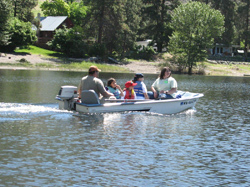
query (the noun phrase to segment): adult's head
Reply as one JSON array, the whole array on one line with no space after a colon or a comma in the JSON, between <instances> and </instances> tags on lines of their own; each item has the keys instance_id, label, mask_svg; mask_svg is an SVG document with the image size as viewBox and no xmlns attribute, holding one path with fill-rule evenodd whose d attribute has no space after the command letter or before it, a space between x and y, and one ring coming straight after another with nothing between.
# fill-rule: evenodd
<instances>
[{"instance_id":1,"label":"adult's head","mask_svg":"<svg viewBox=\"0 0 250 187\"><path fill-rule=\"evenodd\" d=\"M99 73L101 70L97 68L99 67L95 66L90 66L89 70L88 74L89 72L89 75L97 77L99 76Z\"/></svg>"},{"instance_id":2,"label":"adult's head","mask_svg":"<svg viewBox=\"0 0 250 187\"><path fill-rule=\"evenodd\" d=\"M144 78L144 75L141 73L136 73L134 78L133 81L134 82L139 81L137 80L142 80L139 78Z\"/></svg>"},{"instance_id":3,"label":"adult's head","mask_svg":"<svg viewBox=\"0 0 250 187\"><path fill-rule=\"evenodd\" d=\"M160 77L159 75L160 79L165 79L171 76L171 71L169 67L165 67L161 70Z\"/></svg>"}]
</instances>

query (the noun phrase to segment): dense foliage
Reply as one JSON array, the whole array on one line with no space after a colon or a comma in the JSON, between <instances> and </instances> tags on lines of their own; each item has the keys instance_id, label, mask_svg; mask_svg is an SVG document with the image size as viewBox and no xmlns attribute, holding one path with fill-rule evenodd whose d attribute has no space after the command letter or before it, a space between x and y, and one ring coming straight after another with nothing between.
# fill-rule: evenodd
<instances>
[{"instance_id":1,"label":"dense foliage","mask_svg":"<svg viewBox=\"0 0 250 187\"><path fill-rule=\"evenodd\" d=\"M37 40L36 33L31 27L32 27L31 23L22 21L17 18L13 18L10 22L10 28L8 32L11 33L10 37L8 41L8 44L3 46L0 46L2 50L0 51L5 52L9 52L14 51L16 47L24 47L32 44Z\"/></svg>"},{"instance_id":2,"label":"dense foliage","mask_svg":"<svg viewBox=\"0 0 250 187\"><path fill-rule=\"evenodd\" d=\"M147 0L143 0L145 4L142 9L142 22L144 26L141 27L139 33L142 34L142 39L144 39L143 37L149 38L153 40L152 44L156 43L157 48L158 52L162 52L162 48L167 47L169 41L169 37L172 33L172 30L170 26L171 16L170 14L173 10L175 8L179 5L180 5L180 1L176 0L165 0L157 1Z\"/></svg>"},{"instance_id":3,"label":"dense foliage","mask_svg":"<svg viewBox=\"0 0 250 187\"><path fill-rule=\"evenodd\" d=\"M38 0L11 0L13 8L13 16L21 20L21 21L30 22L34 19L34 14L32 13L32 9L37 6L38 2Z\"/></svg>"},{"instance_id":4,"label":"dense foliage","mask_svg":"<svg viewBox=\"0 0 250 187\"><path fill-rule=\"evenodd\" d=\"M249 0L149 0L52 0L47 0L40 4L43 16L68 16L74 24L76 28L70 29L63 29L57 32L55 37L51 44L54 49L63 51L71 56L84 56L89 55L129 57L141 56L148 59L152 58L154 53L150 47L141 49L134 43L138 40L152 39L151 46L157 46L157 51L160 52L164 49L171 49L171 51L178 55L176 59L180 58L180 62L186 62L191 69L193 64L190 62L195 62L199 59L206 57L205 50L212 46L211 44L220 43L228 46L242 43L246 55L248 49L250 32L249 28L250 4ZM24 26L24 22L34 24L39 28L39 20L34 19L32 10L37 4L39 0L0 0L0 38L1 52L5 45L10 49L21 45L20 40L24 46L32 42L34 38L31 31L27 32L31 28L31 24ZM217 17L219 11L224 17L224 21L225 33L222 28L219 33L215 34L211 30L215 29L211 22L205 27L201 27L199 21L204 19L210 11L215 12ZM206 32L209 37L201 38L200 34L195 33L194 37L182 39L180 35L179 26L183 26L188 32L190 24L196 32L200 33L202 29L207 29ZM183 11L177 15L186 18L175 24L173 13L182 7L188 2L199 2L200 3L196 10L192 6L187 12ZM187 55L177 49L172 50L184 41L182 45L189 43L196 43L199 47L199 51L192 44L192 53L197 54L195 57L191 57L189 51L189 58L188 63L185 59ZM23 27L13 29L13 25L11 21L15 16L16 24L18 18L21 22L20 23ZM192 18L194 12L200 15ZM208 12L198 9L205 8ZM72 47L67 50L67 45ZM169 47L170 38L172 40ZM174 45L174 39L177 43ZM188 20L192 20L191 24ZM16 32L18 29L20 33ZM14 39L19 38L19 40Z\"/></svg>"},{"instance_id":5,"label":"dense foliage","mask_svg":"<svg viewBox=\"0 0 250 187\"><path fill-rule=\"evenodd\" d=\"M45 16L69 16L70 12L70 8L68 4L63 0L50 0L52 1L46 0L41 6L41 8Z\"/></svg>"},{"instance_id":6,"label":"dense foliage","mask_svg":"<svg viewBox=\"0 0 250 187\"><path fill-rule=\"evenodd\" d=\"M192 69L196 62L203 60L207 55L207 49L212 48L214 43L214 38L221 36L224 31L224 16L218 11L210 8L210 6L202 3L196 2L189 2L189 3L181 5L177 8L173 12L171 25L174 31L170 39L169 49L173 54L181 56L183 62L188 69L188 73L190 74L192 73Z\"/></svg>"},{"instance_id":7,"label":"dense foliage","mask_svg":"<svg viewBox=\"0 0 250 187\"><path fill-rule=\"evenodd\" d=\"M67 28L59 29L57 30L55 36L54 34L54 38L50 43L49 41L49 46L58 51L60 51L66 54L70 57L84 57L84 56L87 52L87 46L83 40L82 29L78 27L79 28L75 27L76 28L66 29Z\"/></svg>"},{"instance_id":8,"label":"dense foliage","mask_svg":"<svg viewBox=\"0 0 250 187\"><path fill-rule=\"evenodd\" d=\"M9 40L11 35L9 31L9 24L11 9L11 4L10 0L1 0L0 3L0 18L1 16L0 23L0 46L2 46L2 47L9 44Z\"/></svg>"}]
</instances>

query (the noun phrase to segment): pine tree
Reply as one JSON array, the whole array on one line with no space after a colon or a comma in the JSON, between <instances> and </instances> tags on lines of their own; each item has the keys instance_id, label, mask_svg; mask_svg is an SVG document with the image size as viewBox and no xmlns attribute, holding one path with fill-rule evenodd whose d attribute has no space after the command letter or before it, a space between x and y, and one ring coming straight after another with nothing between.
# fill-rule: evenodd
<instances>
[{"instance_id":1,"label":"pine tree","mask_svg":"<svg viewBox=\"0 0 250 187\"><path fill-rule=\"evenodd\" d=\"M245 61L247 61L247 57L248 47L250 40L249 42L250 32L249 23L250 17L249 19L250 13L250 4L249 0L241 0L237 1L237 7L238 19L242 21L237 22L236 27L237 25L237 29L240 39L240 41L244 42L244 51Z\"/></svg>"},{"instance_id":2,"label":"pine tree","mask_svg":"<svg viewBox=\"0 0 250 187\"><path fill-rule=\"evenodd\" d=\"M90 7L91 7L87 16L86 23L84 27L88 29L88 35L94 37L99 45L104 46L107 50L110 55L113 51L124 54L135 40L138 27L140 19L139 14L140 14L141 0L93 0L91 1L86 1L83 3Z\"/></svg>"},{"instance_id":3,"label":"pine tree","mask_svg":"<svg viewBox=\"0 0 250 187\"><path fill-rule=\"evenodd\" d=\"M1 16L0 23L0 48L2 45L2 47L8 44L9 42L10 37L10 33L8 32L9 28L9 22L11 14L12 7L11 4L11 0L1 0L0 3L0 18Z\"/></svg>"},{"instance_id":4,"label":"pine tree","mask_svg":"<svg viewBox=\"0 0 250 187\"><path fill-rule=\"evenodd\" d=\"M38 0L12 0L13 10L13 16L16 17L22 21L29 22L31 22L34 18L34 14L33 16L32 9L38 4Z\"/></svg>"},{"instance_id":5,"label":"pine tree","mask_svg":"<svg viewBox=\"0 0 250 187\"><path fill-rule=\"evenodd\" d=\"M143 34L145 30L145 37L150 38L148 39L153 39L152 43L156 43L158 51L161 52L163 47L167 46L169 41L169 36L171 35L172 31L169 25L169 24L171 20L170 12L180 4L178 0L143 0L143 1L145 5L143 13L143 20L145 27L146 28L142 27L143 33L142 31Z\"/></svg>"}]
</instances>

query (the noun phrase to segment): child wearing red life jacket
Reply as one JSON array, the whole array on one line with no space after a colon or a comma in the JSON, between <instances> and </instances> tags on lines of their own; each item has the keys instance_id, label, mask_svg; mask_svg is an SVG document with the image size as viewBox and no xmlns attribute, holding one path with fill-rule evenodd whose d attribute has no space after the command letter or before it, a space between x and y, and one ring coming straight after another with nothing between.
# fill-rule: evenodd
<instances>
[{"instance_id":1,"label":"child wearing red life jacket","mask_svg":"<svg viewBox=\"0 0 250 187\"><path fill-rule=\"evenodd\" d=\"M124 97L121 99L136 99L136 94L134 90L134 86L138 84L131 81L127 81L125 84L124 93Z\"/></svg>"}]
</instances>

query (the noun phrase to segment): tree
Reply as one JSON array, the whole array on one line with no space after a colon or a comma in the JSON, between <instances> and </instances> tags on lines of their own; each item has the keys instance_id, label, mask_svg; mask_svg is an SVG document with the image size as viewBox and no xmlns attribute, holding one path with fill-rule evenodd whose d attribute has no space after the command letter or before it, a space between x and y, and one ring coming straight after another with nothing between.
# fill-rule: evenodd
<instances>
[{"instance_id":1,"label":"tree","mask_svg":"<svg viewBox=\"0 0 250 187\"><path fill-rule=\"evenodd\" d=\"M152 39L152 43L156 43L157 45L157 49L160 53L162 50L162 48L167 46L169 41L169 37L172 33L172 29L170 28L169 24L171 20L170 12L180 4L178 0L144 0L145 5L143 9L143 21L146 27L142 27L143 33L146 32L146 37Z\"/></svg>"},{"instance_id":2,"label":"tree","mask_svg":"<svg viewBox=\"0 0 250 187\"><path fill-rule=\"evenodd\" d=\"M33 29L32 31L32 27L31 23L27 22L20 21L18 18L14 18L10 23L10 28L9 32L12 34L9 41L9 44L5 46L4 51L6 52L10 52L14 51L16 47L24 47L34 43L37 40L36 33Z\"/></svg>"},{"instance_id":3,"label":"tree","mask_svg":"<svg viewBox=\"0 0 250 187\"><path fill-rule=\"evenodd\" d=\"M41 8L45 16L69 16L70 14L70 6L65 2L63 1L65 0L50 0L52 1L47 0L42 3Z\"/></svg>"},{"instance_id":4,"label":"tree","mask_svg":"<svg viewBox=\"0 0 250 187\"><path fill-rule=\"evenodd\" d=\"M236 5L235 0L219 0L221 1L215 0L199 0L200 2L204 2L207 4L208 4L213 8L220 11L225 18L225 32L223 33L221 38L216 38L215 41L217 43L222 43L228 45L232 44L232 43L234 40L236 33L235 23L236 11Z\"/></svg>"},{"instance_id":5,"label":"tree","mask_svg":"<svg viewBox=\"0 0 250 187\"><path fill-rule=\"evenodd\" d=\"M0 23L0 46L4 46L8 44L11 34L9 32L9 23L11 12L12 9L10 0L4 0L0 1L0 18L1 16Z\"/></svg>"},{"instance_id":6,"label":"tree","mask_svg":"<svg viewBox=\"0 0 250 187\"><path fill-rule=\"evenodd\" d=\"M69 17L71 21L72 21L74 25L80 25L78 26L82 25L84 17L86 16L88 8L87 6L84 6L83 2L80 3L74 2L70 3L69 4L70 9L70 13Z\"/></svg>"},{"instance_id":7,"label":"tree","mask_svg":"<svg viewBox=\"0 0 250 187\"><path fill-rule=\"evenodd\" d=\"M137 38L138 29L140 28L141 15L142 0L131 1L127 0L124 7L124 12L125 14L123 18L122 19L123 21L121 29L118 35L117 39L115 43L116 48L117 50L122 52L121 56L124 57L125 53L130 50L134 47L134 44Z\"/></svg>"},{"instance_id":8,"label":"tree","mask_svg":"<svg viewBox=\"0 0 250 187\"><path fill-rule=\"evenodd\" d=\"M172 36L170 38L170 42L169 49L172 54L182 56L185 60L185 66L188 67L188 73L191 74L193 66L197 64L195 63L202 60L208 55L206 50L212 47L214 42L214 38L221 36L224 31L224 16L217 10L212 9L209 5L203 3L197 2L188 2L190 3L180 5L179 7L174 10L172 17L171 25L174 31Z\"/></svg>"},{"instance_id":9,"label":"tree","mask_svg":"<svg viewBox=\"0 0 250 187\"><path fill-rule=\"evenodd\" d=\"M34 18L34 16L32 12L32 9L37 6L38 2L38 0L12 0L13 10L13 16L16 17L22 21L29 22L31 22Z\"/></svg>"},{"instance_id":10,"label":"tree","mask_svg":"<svg viewBox=\"0 0 250 187\"><path fill-rule=\"evenodd\" d=\"M140 15L141 0L132 1L130 0L112 0L114 1L106 0L85 0L84 4L90 7L89 13L86 17L86 21L84 27L89 37L93 37L99 45L104 45L110 55L115 51L118 53L123 54L130 48L135 41L137 31L139 24L140 19L139 15Z\"/></svg>"},{"instance_id":11,"label":"tree","mask_svg":"<svg viewBox=\"0 0 250 187\"><path fill-rule=\"evenodd\" d=\"M87 48L85 43L83 40L83 33L82 28L78 27L76 27L68 29L64 27L65 28L56 30L56 34L54 36L53 40L49 42L49 46L50 46L54 49L58 50L66 54L71 57L84 57L87 52Z\"/></svg>"},{"instance_id":12,"label":"tree","mask_svg":"<svg viewBox=\"0 0 250 187\"><path fill-rule=\"evenodd\" d=\"M244 51L245 61L247 61L247 57L248 47L250 40L249 42L250 32L249 24L250 18L250 4L249 0L240 0L240 2L238 2L237 13L238 11L238 19L242 20L236 24L237 26L238 31L240 39L240 41L244 42Z\"/></svg>"}]
</instances>

